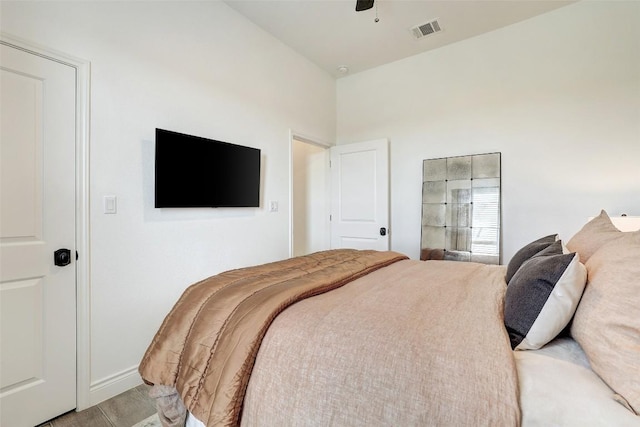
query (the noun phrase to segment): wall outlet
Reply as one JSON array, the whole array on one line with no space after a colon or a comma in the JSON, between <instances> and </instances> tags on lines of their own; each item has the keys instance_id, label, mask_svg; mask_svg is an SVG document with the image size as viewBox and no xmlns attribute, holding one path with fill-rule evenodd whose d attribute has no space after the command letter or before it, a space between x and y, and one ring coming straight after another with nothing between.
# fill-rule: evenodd
<instances>
[{"instance_id":1,"label":"wall outlet","mask_svg":"<svg viewBox=\"0 0 640 427\"><path fill-rule=\"evenodd\" d=\"M278 212L278 201L270 201L269 204L269 212Z\"/></svg>"}]
</instances>

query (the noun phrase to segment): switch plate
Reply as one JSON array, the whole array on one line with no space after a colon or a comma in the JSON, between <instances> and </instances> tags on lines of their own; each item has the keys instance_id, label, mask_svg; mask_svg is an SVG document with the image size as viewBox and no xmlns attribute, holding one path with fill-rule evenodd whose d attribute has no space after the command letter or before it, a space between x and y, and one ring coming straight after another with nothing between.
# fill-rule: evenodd
<instances>
[{"instance_id":1,"label":"switch plate","mask_svg":"<svg viewBox=\"0 0 640 427\"><path fill-rule=\"evenodd\" d=\"M278 201L270 201L269 204L269 212L278 212Z\"/></svg>"},{"instance_id":2,"label":"switch plate","mask_svg":"<svg viewBox=\"0 0 640 427\"><path fill-rule=\"evenodd\" d=\"M117 200L116 196L110 195L108 196L104 196L103 200L104 204L104 214L116 214L117 210Z\"/></svg>"}]
</instances>

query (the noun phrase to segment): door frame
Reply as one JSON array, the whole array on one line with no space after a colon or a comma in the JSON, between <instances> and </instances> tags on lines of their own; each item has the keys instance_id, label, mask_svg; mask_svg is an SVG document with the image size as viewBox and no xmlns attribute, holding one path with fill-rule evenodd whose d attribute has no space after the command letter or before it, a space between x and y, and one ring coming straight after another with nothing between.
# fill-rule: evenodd
<instances>
[{"instance_id":1,"label":"door frame","mask_svg":"<svg viewBox=\"0 0 640 427\"><path fill-rule=\"evenodd\" d=\"M328 149L332 147L332 145L317 138L289 129L289 211L289 249L288 251L289 257L293 257L294 243L294 238L293 234L294 230L294 205L293 201L294 195L293 179L294 157L293 152L294 140ZM330 202L330 193L329 176L327 176L327 181L325 195L327 201ZM330 213L329 208L326 213L327 218Z\"/></svg>"},{"instance_id":2,"label":"door frame","mask_svg":"<svg viewBox=\"0 0 640 427\"><path fill-rule=\"evenodd\" d=\"M0 43L4 44L47 59L70 66L76 70L76 117L75 178L76 248L79 256L75 264L76 270L76 410L79 411L90 406L90 313L90 259L89 172L90 112L90 62L44 46L1 32L0 37Z\"/></svg>"}]
</instances>

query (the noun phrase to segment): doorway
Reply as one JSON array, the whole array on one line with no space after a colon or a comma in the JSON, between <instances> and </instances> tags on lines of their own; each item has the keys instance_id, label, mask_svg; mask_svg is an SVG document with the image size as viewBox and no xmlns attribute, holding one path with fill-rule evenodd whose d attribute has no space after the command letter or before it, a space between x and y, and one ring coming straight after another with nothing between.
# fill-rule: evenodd
<instances>
[{"instance_id":1,"label":"doorway","mask_svg":"<svg viewBox=\"0 0 640 427\"><path fill-rule=\"evenodd\" d=\"M291 209L290 256L297 256L304 255L329 248L330 235L329 220L329 175L328 171L329 153L329 146L292 133L291 142Z\"/></svg>"}]
</instances>

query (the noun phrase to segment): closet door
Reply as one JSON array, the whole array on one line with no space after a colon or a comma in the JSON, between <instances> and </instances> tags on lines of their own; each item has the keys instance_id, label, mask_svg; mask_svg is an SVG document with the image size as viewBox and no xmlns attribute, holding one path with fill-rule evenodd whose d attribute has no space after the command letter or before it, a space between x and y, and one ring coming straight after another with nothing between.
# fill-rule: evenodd
<instances>
[{"instance_id":1,"label":"closet door","mask_svg":"<svg viewBox=\"0 0 640 427\"><path fill-rule=\"evenodd\" d=\"M0 213L0 386L1 426L32 427L76 407L76 319L75 214L76 70L69 66L3 43L0 47L0 105L1 111L0 142L1 146Z\"/></svg>"}]
</instances>

